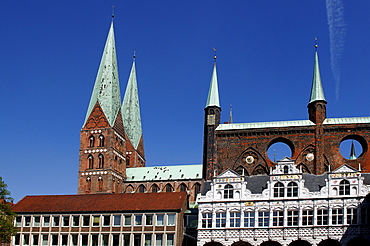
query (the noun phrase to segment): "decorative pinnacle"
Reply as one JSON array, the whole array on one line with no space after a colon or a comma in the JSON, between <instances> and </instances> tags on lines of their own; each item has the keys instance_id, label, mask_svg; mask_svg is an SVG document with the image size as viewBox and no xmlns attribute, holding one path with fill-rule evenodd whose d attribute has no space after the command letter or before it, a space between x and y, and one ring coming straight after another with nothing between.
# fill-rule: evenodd
<instances>
[{"instance_id":1,"label":"decorative pinnacle","mask_svg":"<svg viewBox=\"0 0 370 246\"><path fill-rule=\"evenodd\" d=\"M114 18L114 8L115 8L112 4L112 16L111 14L112 18Z\"/></svg>"},{"instance_id":2,"label":"decorative pinnacle","mask_svg":"<svg viewBox=\"0 0 370 246\"><path fill-rule=\"evenodd\" d=\"M136 49L134 49L134 54L133 57L135 61L136 58Z\"/></svg>"},{"instance_id":3,"label":"decorative pinnacle","mask_svg":"<svg viewBox=\"0 0 370 246\"><path fill-rule=\"evenodd\" d=\"M216 48L213 47L212 49L214 50L214 60L216 61L217 56L216 55Z\"/></svg>"},{"instance_id":4,"label":"decorative pinnacle","mask_svg":"<svg viewBox=\"0 0 370 246\"><path fill-rule=\"evenodd\" d=\"M318 47L318 45L317 40L318 40L316 36L315 39L315 46L314 46L316 50Z\"/></svg>"}]
</instances>

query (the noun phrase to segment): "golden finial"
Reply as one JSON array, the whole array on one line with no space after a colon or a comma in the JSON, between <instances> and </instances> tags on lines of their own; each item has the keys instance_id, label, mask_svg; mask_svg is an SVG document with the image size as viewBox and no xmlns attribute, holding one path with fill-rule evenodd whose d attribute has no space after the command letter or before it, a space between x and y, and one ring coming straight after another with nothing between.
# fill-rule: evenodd
<instances>
[{"instance_id":1,"label":"golden finial","mask_svg":"<svg viewBox=\"0 0 370 246\"><path fill-rule=\"evenodd\" d=\"M135 61L136 58L136 49L134 49L134 54L133 57Z\"/></svg>"},{"instance_id":2,"label":"golden finial","mask_svg":"<svg viewBox=\"0 0 370 246\"><path fill-rule=\"evenodd\" d=\"M217 56L216 55L216 48L213 47L212 49L214 50L214 58L216 61Z\"/></svg>"},{"instance_id":3,"label":"golden finial","mask_svg":"<svg viewBox=\"0 0 370 246\"><path fill-rule=\"evenodd\" d=\"M316 50L318 47L318 45L317 40L318 40L316 36L315 39L315 46L314 46Z\"/></svg>"},{"instance_id":4,"label":"golden finial","mask_svg":"<svg viewBox=\"0 0 370 246\"><path fill-rule=\"evenodd\" d=\"M112 18L114 18L114 8L115 8L112 4Z\"/></svg>"}]
</instances>

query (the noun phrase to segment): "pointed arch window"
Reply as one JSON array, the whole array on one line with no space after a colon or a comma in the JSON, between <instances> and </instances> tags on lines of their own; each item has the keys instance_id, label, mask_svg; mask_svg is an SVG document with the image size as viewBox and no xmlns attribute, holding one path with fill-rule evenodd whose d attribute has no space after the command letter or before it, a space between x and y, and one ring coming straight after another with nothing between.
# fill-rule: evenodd
<instances>
[{"instance_id":1,"label":"pointed arch window","mask_svg":"<svg viewBox=\"0 0 370 246\"><path fill-rule=\"evenodd\" d=\"M91 135L89 138L89 147L94 147L95 140L94 136Z\"/></svg>"},{"instance_id":2,"label":"pointed arch window","mask_svg":"<svg viewBox=\"0 0 370 246\"><path fill-rule=\"evenodd\" d=\"M99 137L99 147L103 147L104 145L104 137L105 136L101 135Z\"/></svg>"},{"instance_id":3,"label":"pointed arch window","mask_svg":"<svg viewBox=\"0 0 370 246\"><path fill-rule=\"evenodd\" d=\"M349 181L345 180L342 180L339 185L339 195L350 195L350 185Z\"/></svg>"},{"instance_id":4,"label":"pointed arch window","mask_svg":"<svg viewBox=\"0 0 370 246\"><path fill-rule=\"evenodd\" d=\"M199 183L195 183L197 184L194 184L193 188L194 192L194 199L196 199L198 193L200 193L200 187L201 187Z\"/></svg>"},{"instance_id":5,"label":"pointed arch window","mask_svg":"<svg viewBox=\"0 0 370 246\"><path fill-rule=\"evenodd\" d=\"M103 181L102 177L99 177L98 180L98 190L101 192L103 189Z\"/></svg>"},{"instance_id":6,"label":"pointed arch window","mask_svg":"<svg viewBox=\"0 0 370 246\"><path fill-rule=\"evenodd\" d=\"M167 184L165 187L165 192L172 192L173 190L173 188L171 184Z\"/></svg>"},{"instance_id":7,"label":"pointed arch window","mask_svg":"<svg viewBox=\"0 0 370 246\"><path fill-rule=\"evenodd\" d=\"M100 153L98 157L99 159L99 163L98 168L104 168L104 156L101 154Z\"/></svg>"},{"instance_id":8,"label":"pointed arch window","mask_svg":"<svg viewBox=\"0 0 370 246\"><path fill-rule=\"evenodd\" d=\"M140 193L144 193L145 191L145 186L144 185L140 185L138 189L139 194Z\"/></svg>"},{"instance_id":9,"label":"pointed arch window","mask_svg":"<svg viewBox=\"0 0 370 246\"><path fill-rule=\"evenodd\" d=\"M179 191L184 192L182 191L187 191L187 187L183 182L181 185L180 183Z\"/></svg>"},{"instance_id":10,"label":"pointed arch window","mask_svg":"<svg viewBox=\"0 0 370 246\"><path fill-rule=\"evenodd\" d=\"M232 199L233 197L233 186L229 184L227 184L224 188L224 199Z\"/></svg>"},{"instance_id":11,"label":"pointed arch window","mask_svg":"<svg viewBox=\"0 0 370 246\"><path fill-rule=\"evenodd\" d=\"M292 181L293 182L288 183L287 188L287 197L297 197L298 195L298 187L297 183Z\"/></svg>"},{"instance_id":12,"label":"pointed arch window","mask_svg":"<svg viewBox=\"0 0 370 246\"><path fill-rule=\"evenodd\" d=\"M86 179L86 193L90 193L91 189L91 179L92 178L88 177Z\"/></svg>"},{"instance_id":13,"label":"pointed arch window","mask_svg":"<svg viewBox=\"0 0 370 246\"><path fill-rule=\"evenodd\" d=\"M88 158L88 167L89 169L93 169L94 167L94 159L92 155L89 155Z\"/></svg>"},{"instance_id":14,"label":"pointed arch window","mask_svg":"<svg viewBox=\"0 0 370 246\"><path fill-rule=\"evenodd\" d=\"M274 186L274 197L284 197L284 187L283 183L279 182L277 182Z\"/></svg>"},{"instance_id":15,"label":"pointed arch window","mask_svg":"<svg viewBox=\"0 0 370 246\"><path fill-rule=\"evenodd\" d=\"M151 192L153 193L157 193L159 191L159 187L155 184L151 187Z\"/></svg>"}]
</instances>

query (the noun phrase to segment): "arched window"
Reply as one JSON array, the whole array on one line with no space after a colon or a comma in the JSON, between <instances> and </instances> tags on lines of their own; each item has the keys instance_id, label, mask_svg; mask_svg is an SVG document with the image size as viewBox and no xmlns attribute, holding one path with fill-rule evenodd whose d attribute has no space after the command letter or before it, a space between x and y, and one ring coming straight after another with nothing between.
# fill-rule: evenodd
<instances>
[{"instance_id":1,"label":"arched window","mask_svg":"<svg viewBox=\"0 0 370 246\"><path fill-rule=\"evenodd\" d=\"M194 184L193 188L194 192L194 199L196 199L198 193L200 193L200 187L201 187L199 183L195 183L197 184Z\"/></svg>"},{"instance_id":2,"label":"arched window","mask_svg":"<svg viewBox=\"0 0 370 246\"><path fill-rule=\"evenodd\" d=\"M99 156L99 163L98 168L104 168L104 156L101 154L99 154L98 158Z\"/></svg>"},{"instance_id":3,"label":"arched window","mask_svg":"<svg viewBox=\"0 0 370 246\"><path fill-rule=\"evenodd\" d=\"M288 183L287 190L287 197L297 197L298 195L298 187L297 183L293 182L289 182L291 183Z\"/></svg>"},{"instance_id":4,"label":"arched window","mask_svg":"<svg viewBox=\"0 0 370 246\"><path fill-rule=\"evenodd\" d=\"M99 137L99 147L103 147L104 145L104 137L105 136L101 135Z\"/></svg>"},{"instance_id":5,"label":"arched window","mask_svg":"<svg viewBox=\"0 0 370 246\"><path fill-rule=\"evenodd\" d=\"M92 178L88 177L86 179L86 193L90 193L91 189L91 179Z\"/></svg>"},{"instance_id":6,"label":"arched window","mask_svg":"<svg viewBox=\"0 0 370 246\"><path fill-rule=\"evenodd\" d=\"M159 191L159 187L155 184L151 187L151 192L153 193L157 193Z\"/></svg>"},{"instance_id":7,"label":"arched window","mask_svg":"<svg viewBox=\"0 0 370 246\"><path fill-rule=\"evenodd\" d=\"M224 188L224 199L232 199L233 197L233 186L229 184L227 184Z\"/></svg>"},{"instance_id":8,"label":"arched window","mask_svg":"<svg viewBox=\"0 0 370 246\"><path fill-rule=\"evenodd\" d=\"M284 185L280 182L279 182L275 184L274 187L274 197L284 197Z\"/></svg>"},{"instance_id":9,"label":"arched window","mask_svg":"<svg viewBox=\"0 0 370 246\"><path fill-rule=\"evenodd\" d=\"M103 181L102 177L99 177L98 180L98 190L101 191L103 190Z\"/></svg>"},{"instance_id":10,"label":"arched window","mask_svg":"<svg viewBox=\"0 0 370 246\"><path fill-rule=\"evenodd\" d=\"M349 181L345 180L342 180L339 185L339 195L350 195L350 185Z\"/></svg>"},{"instance_id":11,"label":"arched window","mask_svg":"<svg viewBox=\"0 0 370 246\"><path fill-rule=\"evenodd\" d=\"M145 186L144 185L140 185L138 189L139 194L140 193L144 193L145 191Z\"/></svg>"},{"instance_id":12,"label":"arched window","mask_svg":"<svg viewBox=\"0 0 370 246\"><path fill-rule=\"evenodd\" d=\"M130 165L130 157L128 156L126 156L126 167L129 167Z\"/></svg>"},{"instance_id":13,"label":"arched window","mask_svg":"<svg viewBox=\"0 0 370 246\"><path fill-rule=\"evenodd\" d=\"M91 135L89 138L89 147L94 147L94 144L95 140L94 136Z\"/></svg>"},{"instance_id":14,"label":"arched window","mask_svg":"<svg viewBox=\"0 0 370 246\"><path fill-rule=\"evenodd\" d=\"M179 191L183 192L181 191L187 191L187 187L183 182L181 185L180 183L179 190Z\"/></svg>"},{"instance_id":15,"label":"arched window","mask_svg":"<svg viewBox=\"0 0 370 246\"><path fill-rule=\"evenodd\" d=\"M173 190L173 188L171 184L167 184L165 187L165 192L172 192Z\"/></svg>"},{"instance_id":16,"label":"arched window","mask_svg":"<svg viewBox=\"0 0 370 246\"><path fill-rule=\"evenodd\" d=\"M92 155L89 155L88 158L88 167L89 169L93 169L94 167L94 159Z\"/></svg>"}]
</instances>

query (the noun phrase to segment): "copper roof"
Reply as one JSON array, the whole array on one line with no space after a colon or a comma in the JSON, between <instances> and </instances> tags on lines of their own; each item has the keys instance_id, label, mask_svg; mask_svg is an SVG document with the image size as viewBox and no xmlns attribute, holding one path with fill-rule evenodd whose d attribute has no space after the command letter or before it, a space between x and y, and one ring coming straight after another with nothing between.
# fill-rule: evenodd
<instances>
[{"instance_id":1,"label":"copper roof","mask_svg":"<svg viewBox=\"0 0 370 246\"><path fill-rule=\"evenodd\" d=\"M54 213L77 212L101 212L124 211L157 211L180 210L183 206L187 196L186 192L165 192L161 193L136 193L114 194L94 194L72 195L49 195L27 196L22 199L13 207L13 211L17 213Z\"/></svg>"}]
</instances>

